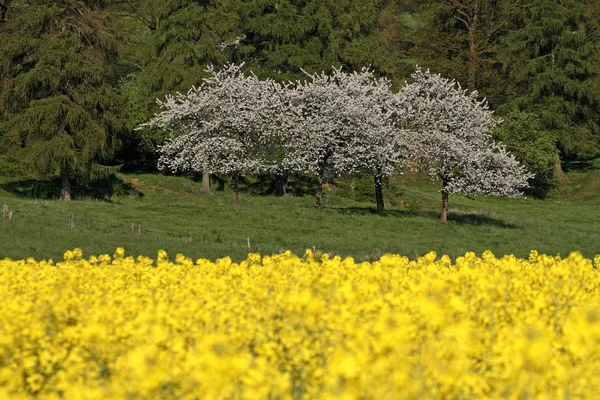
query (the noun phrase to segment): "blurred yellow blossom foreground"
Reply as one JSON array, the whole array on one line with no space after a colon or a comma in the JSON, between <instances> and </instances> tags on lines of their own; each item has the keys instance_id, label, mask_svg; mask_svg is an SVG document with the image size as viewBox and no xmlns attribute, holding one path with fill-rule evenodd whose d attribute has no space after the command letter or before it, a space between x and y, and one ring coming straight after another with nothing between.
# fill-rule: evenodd
<instances>
[{"instance_id":1,"label":"blurred yellow blossom foreground","mask_svg":"<svg viewBox=\"0 0 600 400\"><path fill-rule=\"evenodd\" d=\"M355 263L353 259L314 255L310 250L301 258L288 252L271 256L252 254L239 265L226 258L212 262L201 259L195 262L179 254L172 262L163 250L156 259L127 257L120 247L112 258L107 255L82 259L81 250L66 251L64 262L25 260L0 260L0 398L130 399L257 399L302 398L306 399L493 398L594 398L600 391L600 255L593 261L575 253L565 259L531 253L529 259L497 258L488 251L480 258L469 252L452 264L450 258L431 253L415 261L396 255L386 255L374 263Z\"/></svg>"}]
</instances>

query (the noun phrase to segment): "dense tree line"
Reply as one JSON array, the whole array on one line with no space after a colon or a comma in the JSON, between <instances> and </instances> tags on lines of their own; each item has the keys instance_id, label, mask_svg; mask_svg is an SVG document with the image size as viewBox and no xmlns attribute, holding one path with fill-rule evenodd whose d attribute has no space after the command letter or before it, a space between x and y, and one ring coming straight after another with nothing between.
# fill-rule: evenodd
<instances>
[{"instance_id":1,"label":"dense tree line","mask_svg":"<svg viewBox=\"0 0 600 400\"><path fill-rule=\"evenodd\" d=\"M377 77L387 77L396 92L419 64L486 96L496 116L505 120L492 133L536 176L530 184L542 196L561 173L560 161L594 158L600 155L600 0L425 0L200 0L0 0L0 169L17 170L20 164L41 178L62 180L62 198L70 198L72 181L86 181L112 173L119 166L135 169L156 169L159 161L156 149L165 141L166 133L159 129L135 130L159 110L156 99L178 91L186 92L209 76L205 67L245 62L244 73L253 72L258 78L288 81L303 78L304 73L317 74L337 68L350 72L370 67Z\"/></svg>"}]
</instances>

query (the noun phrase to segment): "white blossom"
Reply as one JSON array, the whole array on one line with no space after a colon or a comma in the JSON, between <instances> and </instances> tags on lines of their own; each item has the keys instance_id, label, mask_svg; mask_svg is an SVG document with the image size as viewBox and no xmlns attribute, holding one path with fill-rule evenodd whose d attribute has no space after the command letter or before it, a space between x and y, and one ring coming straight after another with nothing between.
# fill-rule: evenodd
<instances>
[{"instance_id":1,"label":"white blossom","mask_svg":"<svg viewBox=\"0 0 600 400\"><path fill-rule=\"evenodd\" d=\"M200 87L194 87L186 93L169 96L158 104L164 109L149 122L141 126L154 126L168 130L171 135L169 139L160 149L159 168L164 171L177 172L199 172L235 175L267 172L278 167L269 161L267 154L270 150L268 138L272 135L274 125L279 86L271 80L260 80L254 75L245 76L241 71L242 65L231 64L218 71L211 67L206 70L213 76L205 79Z\"/></svg>"},{"instance_id":2,"label":"white blossom","mask_svg":"<svg viewBox=\"0 0 600 400\"><path fill-rule=\"evenodd\" d=\"M442 191L446 210L448 193L518 197L531 177L505 148L492 140L488 131L498 124L485 100L479 100L477 92L468 93L456 82L417 68L413 75L414 83L408 84L397 94L392 94L390 82L385 79L377 79L369 69L351 73L334 68L331 74L307 74L308 80L278 84L271 80L260 80L253 74L246 76L241 72L242 65L230 64L218 72L212 67L207 70L212 76L204 80L201 86L158 102L163 110L144 126L160 127L171 132L170 138L160 149L159 169L172 172L199 172L232 175L270 173L285 171L313 174L319 178L316 206L321 206L320 195L322 180L326 174L337 176L366 172L374 175L379 208L383 206L380 181L402 165L407 158L428 166L432 176L442 179Z\"/></svg>"},{"instance_id":3,"label":"white blossom","mask_svg":"<svg viewBox=\"0 0 600 400\"><path fill-rule=\"evenodd\" d=\"M428 165L431 176L443 179L443 192L450 193L472 195L488 195L508 197L522 197L521 189L527 187L528 180L532 177L502 145L494 142L488 132L501 121L495 119L485 99L479 100L477 91L469 93L461 88L459 83L418 68L412 76L415 82L405 86L396 96L396 105L398 112L399 125L411 129L415 134L415 138L406 142L412 145L412 158Z\"/></svg>"},{"instance_id":4,"label":"white blossom","mask_svg":"<svg viewBox=\"0 0 600 400\"><path fill-rule=\"evenodd\" d=\"M383 79L376 79L370 70L364 69L360 72L346 73L340 69L333 69L332 74L308 74L309 80L288 85L287 98L287 116L285 124L283 143L285 148L284 169L321 176L328 174L335 176L352 174L365 171L383 176L389 175L404 160L403 130L396 129L392 116L395 112L391 105L392 97L389 80Z\"/></svg>"}]
</instances>

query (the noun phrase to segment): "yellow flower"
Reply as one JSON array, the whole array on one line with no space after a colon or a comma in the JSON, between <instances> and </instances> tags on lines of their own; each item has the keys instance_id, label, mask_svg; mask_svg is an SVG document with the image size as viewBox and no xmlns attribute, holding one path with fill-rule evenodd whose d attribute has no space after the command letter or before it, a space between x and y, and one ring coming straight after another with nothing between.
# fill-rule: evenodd
<instances>
[{"instance_id":1,"label":"yellow flower","mask_svg":"<svg viewBox=\"0 0 600 400\"><path fill-rule=\"evenodd\" d=\"M486 250L480 258L470 252L452 262L449 256L429 253L417 260L389 253L372 263L307 250L303 259L288 251L274 255L249 254L240 264L226 256L214 262L206 259L192 260L179 253L171 263L163 249L156 259L126 256L123 247L116 250L113 258L106 254L84 260L81 249L66 251L62 262L28 260L0 260L0 379L0 398L9 400L39 398L49 399L206 398L222 399L291 398L321 399L358 398L380 399L413 398L595 398L600 389L600 357L600 254L593 261L576 252L565 259L533 252L524 260L511 255L498 257Z\"/></svg>"},{"instance_id":2,"label":"yellow flower","mask_svg":"<svg viewBox=\"0 0 600 400\"><path fill-rule=\"evenodd\" d=\"M168 260L168 255L166 251L164 250L159 250L157 258L157 262L167 262Z\"/></svg>"},{"instance_id":3,"label":"yellow flower","mask_svg":"<svg viewBox=\"0 0 600 400\"><path fill-rule=\"evenodd\" d=\"M118 247L115 252L113 256L113 258L117 259L124 258L125 254L125 249L122 247Z\"/></svg>"}]
</instances>

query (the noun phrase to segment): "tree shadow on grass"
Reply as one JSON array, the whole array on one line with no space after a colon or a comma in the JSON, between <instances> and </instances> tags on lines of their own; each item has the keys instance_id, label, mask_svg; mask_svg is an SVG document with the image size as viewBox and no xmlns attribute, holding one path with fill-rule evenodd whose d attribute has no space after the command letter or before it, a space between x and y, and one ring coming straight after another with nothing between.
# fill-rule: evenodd
<instances>
[{"instance_id":1,"label":"tree shadow on grass","mask_svg":"<svg viewBox=\"0 0 600 400\"><path fill-rule=\"evenodd\" d=\"M130 183L124 181L116 176L112 176L106 178L92 181L86 184L72 183L73 197L74 200L78 200L91 199L112 202L112 196L126 196L143 197L143 193L138 190ZM61 184L59 179L49 180L21 179L0 184L1 189L18 197L23 198L51 200L59 199L61 192Z\"/></svg>"},{"instance_id":2,"label":"tree shadow on grass","mask_svg":"<svg viewBox=\"0 0 600 400\"><path fill-rule=\"evenodd\" d=\"M570 161L564 162L562 166L565 173L572 172L586 172L594 170L600 170L600 162L597 158L596 160L578 161Z\"/></svg>"},{"instance_id":3,"label":"tree shadow on grass","mask_svg":"<svg viewBox=\"0 0 600 400\"><path fill-rule=\"evenodd\" d=\"M427 210L386 210L382 213L378 212L376 208L366 207L331 207L342 214L353 215L378 215L386 217L396 217L400 218L415 217L421 217L439 220L441 216L439 212ZM449 212L448 217L448 223L460 225L487 226L492 226L507 229L518 229L517 225L510 223L482 214L473 214Z\"/></svg>"},{"instance_id":4,"label":"tree shadow on grass","mask_svg":"<svg viewBox=\"0 0 600 400\"><path fill-rule=\"evenodd\" d=\"M292 175L279 178L284 181L279 182L277 176L260 176L257 178L251 180L247 179L241 182L240 183L240 190L254 195L263 196L272 196L278 194L278 187L281 182L284 187L283 189L285 194L297 197L300 197L314 194L316 183L316 179L312 177Z\"/></svg>"}]
</instances>

